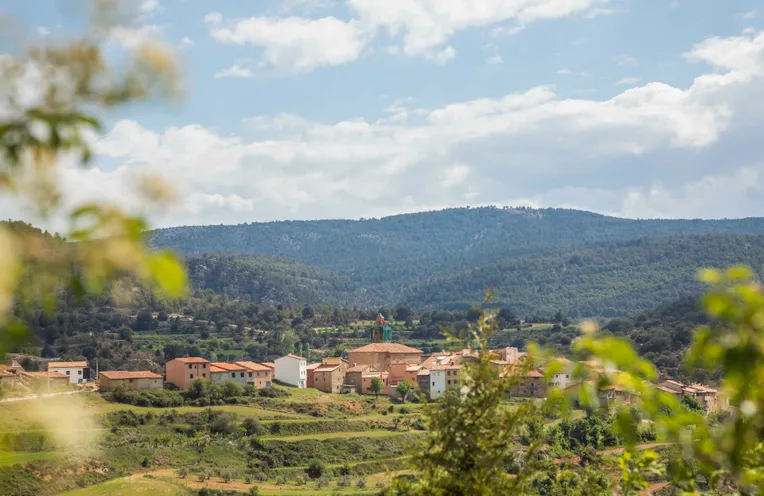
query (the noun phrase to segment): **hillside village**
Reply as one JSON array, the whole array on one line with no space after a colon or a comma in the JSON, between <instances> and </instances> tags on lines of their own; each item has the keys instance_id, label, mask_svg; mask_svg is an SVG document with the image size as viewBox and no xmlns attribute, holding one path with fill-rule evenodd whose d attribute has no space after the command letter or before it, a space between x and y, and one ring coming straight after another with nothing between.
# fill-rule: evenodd
<instances>
[{"instance_id":1,"label":"hillside village","mask_svg":"<svg viewBox=\"0 0 764 496\"><path fill-rule=\"evenodd\" d=\"M426 354L421 350L398 343L386 342L390 334L385 332L384 319L380 314L372 335L372 343L343 352L341 357L328 357L311 364L306 358L293 354L282 356L272 362L256 363L252 361L216 362L200 357L179 357L166 362L164 375L149 371L100 371L97 376L97 388L105 393L120 388L137 391L162 389L166 387L188 390L195 381L201 380L220 385L230 381L242 387L267 388L277 383L298 388L312 388L325 393L344 394L383 395L402 400L410 400L422 395L430 401L443 397L449 389L459 389L461 370L465 364L477 359L477 352L469 349ZM492 350L490 362L501 376L515 376L512 385L506 393L507 398L542 399L554 387L574 396L584 381L573 377L573 361L560 357L554 360L561 363L561 369L550 377L545 374L545 367L532 368L527 354L514 346ZM17 361L8 366L0 366L0 384L11 391L48 392L92 384L87 361L70 362L48 361L46 371L37 372L25 371ZM679 397L690 396L710 414L728 409L728 402L715 388L701 384L686 384L667 378L657 385L658 390ZM612 384L597 392L602 406L635 402L635 398L628 390ZM604 367L596 361L584 361L584 365L593 373L604 373ZM411 387L399 388L404 381ZM407 398L401 398L401 391L405 392Z\"/></svg>"}]
</instances>

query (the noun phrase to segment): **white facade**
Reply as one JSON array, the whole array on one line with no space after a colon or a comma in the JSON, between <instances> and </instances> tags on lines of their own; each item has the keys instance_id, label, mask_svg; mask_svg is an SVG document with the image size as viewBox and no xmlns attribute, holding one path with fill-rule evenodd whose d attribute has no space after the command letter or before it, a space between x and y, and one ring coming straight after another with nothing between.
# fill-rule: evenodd
<instances>
[{"instance_id":1,"label":"white facade","mask_svg":"<svg viewBox=\"0 0 764 496\"><path fill-rule=\"evenodd\" d=\"M447 370L430 370L430 399L435 399L439 398L445 394L447 385L446 380Z\"/></svg>"},{"instance_id":2,"label":"white facade","mask_svg":"<svg viewBox=\"0 0 764 496\"><path fill-rule=\"evenodd\" d=\"M574 383L572 379L569 371L565 370L555 375L551 378L550 385L551 387L555 387L561 389L565 389Z\"/></svg>"},{"instance_id":3,"label":"white facade","mask_svg":"<svg viewBox=\"0 0 764 496\"><path fill-rule=\"evenodd\" d=\"M48 363L48 372L57 372L67 376L69 379L70 384L75 384L87 382L87 379L85 379L85 370L86 366L57 366L52 363Z\"/></svg>"},{"instance_id":4,"label":"white facade","mask_svg":"<svg viewBox=\"0 0 764 496\"><path fill-rule=\"evenodd\" d=\"M211 370L210 378L213 383L221 385L229 381L235 382L244 388L248 383L253 382L252 373L251 371L220 371L220 372Z\"/></svg>"},{"instance_id":5,"label":"white facade","mask_svg":"<svg viewBox=\"0 0 764 496\"><path fill-rule=\"evenodd\" d=\"M301 388L305 388L307 379L307 363L306 359L291 354L275 360L275 380Z\"/></svg>"}]
</instances>

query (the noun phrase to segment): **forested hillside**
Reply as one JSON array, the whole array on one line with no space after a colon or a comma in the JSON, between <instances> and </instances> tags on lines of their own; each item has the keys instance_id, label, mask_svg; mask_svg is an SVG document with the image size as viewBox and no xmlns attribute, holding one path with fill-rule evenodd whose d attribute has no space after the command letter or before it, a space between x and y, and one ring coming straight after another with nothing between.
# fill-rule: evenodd
<instances>
[{"instance_id":1,"label":"forested hillside","mask_svg":"<svg viewBox=\"0 0 764 496\"><path fill-rule=\"evenodd\" d=\"M764 218L733 220L636 220L620 219L582 211L555 209L535 209L463 208L363 220L290 221L234 225L178 227L153 231L149 240L153 245L173 248L184 254L215 252L269 254L285 257L347 275L365 287L374 286L391 298L401 295L401 290L428 277L450 274L456 271L523 255L533 254L542 249L635 238L703 234L764 234Z\"/></svg>"},{"instance_id":2,"label":"forested hillside","mask_svg":"<svg viewBox=\"0 0 764 496\"><path fill-rule=\"evenodd\" d=\"M201 290L208 289L235 299L250 300L257 303L264 302L282 303L289 305L297 303L312 305L321 303L339 306L352 306L362 304L368 300L365 291L361 289L346 276L340 276L326 270L308 266L284 258L267 255L231 255L205 254L186 258L189 277L194 287Z\"/></svg>"},{"instance_id":3,"label":"forested hillside","mask_svg":"<svg viewBox=\"0 0 764 496\"><path fill-rule=\"evenodd\" d=\"M493 286L496 300L523 314L534 313L550 315L559 309L571 316L612 316L626 315L684 297L700 294L702 286L696 279L697 269L705 267L724 267L741 263L750 265L757 270L764 268L764 236L705 235L609 242L495 263L489 263L475 269L432 280L410 292L404 300L416 307L440 306L453 307L467 306L486 288Z\"/></svg>"},{"instance_id":4,"label":"forested hillside","mask_svg":"<svg viewBox=\"0 0 764 496\"><path fill-rule=\"evenodd\" d=\"M483 207L455 209L362 220L291 221L223 226L194 226L151 231L148 238L154 246L171 247L188 256L192 269L196 268L195 255L209 253L262 254L285 257L326 271L305 267L283 259L216 259L211 270L206 262L190 272L193 286L223 292L232 297L278 300L283 293L286 303L294 300L349 305L385 305L408 304L419 307L461 306L478 302L487 286L496 285L498 299L522 312L552 313L561 308L573 315L621 316L696 292L700 288L694 281L695 270L703 265L720 266L736 262L761 263L757 239L735 237L739 235L764 235L764 219L712 220L629 220L572 210Z\"/></svg>"}]
</instances>

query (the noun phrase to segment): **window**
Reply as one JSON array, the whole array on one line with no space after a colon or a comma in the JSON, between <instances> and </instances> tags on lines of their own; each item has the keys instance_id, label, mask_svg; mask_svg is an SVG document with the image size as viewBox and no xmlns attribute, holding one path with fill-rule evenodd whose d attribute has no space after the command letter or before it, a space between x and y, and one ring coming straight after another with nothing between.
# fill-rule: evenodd
<instances>
[{"instance_id":1,"label":"window","mask_svg":"<svg viewBox=\"0 0 764 496\"><path fill-rule=\"evenodd\" d=\"M231 375L232 378L235 378L235 372L232 372Z\"/></svg>"},{"instance_id":2,"label":"window","mask_svg":"<svg viewBox=\"0 0 764 496\"><path fill-rule=\"evenodd\" d=\"M451 380L450 379L447 381L448 385L451 385Z\"/></svg>"},{"instance_id":3,"label":"window","mask_svg":"<svg viewBox=\"0 0 764 496\"><path fill-rule=\"evenodd\" d=\"M82 375L83 371L82 373L82 370L78 370L78 375Z\"/></svg>"},{"instance_id":4,"label":"window","mask_svg":"<svg viewBox=\"0 0 764 496\"><path fill-rule=\"evenodd\" d=\"M189 370L192 369L192 365L190 364L188 364L188 368Z\"/></svg>"},{"instance_id":5,"label":"window","mask_svg":"<svg viewBox=\"0 0 764 496\"><path fill-rule=\"evenodd\" d=\"M193 379L194 377L194 375L192 374L190 374L190 378Z\"/></svg>"},{"instance_id":6,"label":"window","mask_svg":"<svg viewBox=\"0 0 764 496\"><path fill-rule=\"evenodd\" d=\"M204 378L206 378L206 373L203 373L202 376Z\"/></svg>"},{"instance_id":7,"label":"window","mask_svg":"<svg viewBox=\"0 0 764 496\"><path fill-rule=\"evenodd\" d=\"M435 382L432 382L432 386L435 386Z\"/></svg>"},{"instance_id":8,"label":"window","mask_svg":"<svg viewBox=\"0 0 764 496\"><path fill-rule=\"evenodd\" d=\"M202 364L202 368L206 369L206 364Z\"/></svg>"},{"instance_id":9,"label":"window","mask_svg":"<svg viewBox=\"0 0 764 496\"><path fill-rule=\"evenodd\" d=\"M133 379L129 379L128 381L129 383L133 383Z\"/></svg>"},{"instance_id":10,"label":"window","mask_svg":"<svg viewBox=\"0 0 764 496\"><path fill-rule=\"evenodd\" d=\"M253 377L253 373L251 372L249 372L249 376L250 378Z\"/></svg>"},{"instance_id":11,"label":"window","mask_svg":"<svg viewBox=\"0 0 764 496\"><path fill-rule=\"evenodd\" d=\"M243 372L241 372L240 375L240 377L245 377L245 373ZM251 374L250 375L251 377Z\"/></svg>"},{"instance_id":12,"label":"window","mask_svg":"<svg viewBox=\"0 0 764 496\"><path fill-rule=\"evenodd\" d=\"M66 371L66 375L69 376L70 376L70 371Z\"/></svg>"}]
</instances>

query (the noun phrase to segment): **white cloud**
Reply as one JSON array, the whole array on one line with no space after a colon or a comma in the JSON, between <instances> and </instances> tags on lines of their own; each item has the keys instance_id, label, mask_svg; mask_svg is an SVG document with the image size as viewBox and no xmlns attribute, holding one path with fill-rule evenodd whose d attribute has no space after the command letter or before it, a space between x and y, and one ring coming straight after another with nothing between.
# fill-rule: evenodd
<instances>
[{"instance_id":1,"label":"white cloud","mask_svg":"<svg viewBox=\"0 0 764 496\"><path fill-rule=\"evenodd\" d=\"M320 19L311 19L292 17L280 19L276 18L254 17L229 24L223 23L221 14L213 13L205 16L205 21L210 27L213 38L222 43L243 45L248 44L263 49L262 63L281 71L288 73L307 72L321 66L340 65L357 59L366 43L365 35L355 23L346 23L333 17L327 17Z\"/></svg>"},{"instance_id":2,"label":"white cloud","mask_svg":"<svg viewBox=\"0 0 764 496\"><path fill-rule=\"evenodd\" d=\"M501 65L503 64L503 60L501 56L497 54L497 55L492 56L487 60L488 64L495 65Z\"/></svg>"},{"instance_id":3,"label":"white cloud","mask_svg":"<svg viewBox=\"0 0 764 496\"><path fill-rule=\"evenodd\" d=\"M186 36L184 36L179 43L178 46L181 50L185 50L190 49L194 47L195 43L190 37Z\"/></svg>"},{"instance_id":4,"label":"white cloud","mask_svg":"<svg viewBox=\"0 0 764 496\"><path fill-rule=\"evenodd\" d=\"M633 67L638 65L638 61L633 57L625 54L621 54L614 58L614 62L619 66L629 67Z\"/></svg>"},{"instance_id":5,"label":"white cloud","mask_svg":"<svg viewBox=\"0 0 764 496\"><path fill-rule=\"evenodd\" d=\"M49 37L52 33L51 29L48 28L43 26L39 26L36 30L39 36L43 38L45 38Z\"/></svg>"},{"instance_id":6,"label":"white cloud","mask_svg":"<svg viewBox=\"0 0 764 496\"><path fill-rule=\"evenodd\" d=\"M443 64L454 58L456 51L448 42L455 33L473 28L486 28L509 21L515 23L507 27L497 25L491 32L493 36L503 36L520 33L529 23L591 13L595 15L601 13L610 0L453 0L446 2L434 0L345 0L351 17L348 21L333 17L313 19L301 17L253 17L225 23L221 14L214 12L205 15L205 22L209 25L213 38L222 43L249 44L263 50L263 63L279 71L290 73L310 71L322 66L334 66L356 61L371 40L385 32L391 37L402 41L402 52L408 56L422 56Z\"/></svg>"},{"instance_id":7,"label":"white cloud","mask_svg":"<svg viewBox=\"0 0 764 496\"><path fill-rule=\"evenodd\" d=\"M555 72L560 75L571 76L586 76L589 75L585 72L579 72L571 70L567 68L562 68Z\"/></svg>"},{"instance_id":8,"label":"white cloud","mask_svg":"<svg viewBox=\"0 0 764 496\"><path fill-rule=\"evenodd\" d=\"M153 13L159 9L159 0L143 0L140 4L139 9L141 13L148 14Z\"/></svg>"},{"instance_id":9,"label":"white cloud","mask_svg":"<svg viewBox=\"0 0 764 496\"><path fill-rule=\"evenodd\" d=\"M615 84L616 85L634 86L642 81L642 79L638 77L626 77L617 81Z\"/></svg>"},{"instance_id":10,"label":"white cloud","mask_svg":"<svg viewBox=\"0 0 764 496\"><path fill-rule=\"evenodd\" d=\"M753 9L748 11L742 14L741 18L748 20L752 19L756 17L758 12L756 8Z\"/></svg>"},{"instance_id":11,"label":"white cloud","mask_svg":"<svg viewBox=\"0 0 764 496\"><path fill-rule=\"evenodd\" d=\"M764 35L708 39L694 46L686 58L711 65L685 89L655 82L628 89L606 101L559 97L551 87L541 86L499 97L463 101L431 110L417 109L410 100L393 103L381 119L354 119L322 124L297 115L259 116L246 120L246 138L225 137L202 126L173 127L158 134L130 121L120 121L98 144L97 151L112 163L109 168L96 168L67 176L67 188L80 199L95 195L120 199L127 172L138 168L158 171L171 176L186 200L165 216L153 218L162 225L237 222L291 218L368 217L428 208L480 203L510 204L517 201L548 206L567 206L631 216L737 216L764 210L764 145L757 139L748 140L748 159L738 141L744 127L758 137L764 117Z\"/></svg>"},{"instance_id":12,"label":"white cloud","mask_svg":"<svg viewBox=\"0 0 764 496\"><path fill-rule=\"evenodd\" d=\"M109 32L109 39L113 42L117 43L127 48L132 49L148 41L159 39L163 31L161 26L148 24L137 27L123 26L114 26Z\"/></svg>"},{"instance_id":13,"label":"white cloud","mask_svg":"<svg viewBox=\"0 0 764 496\"><path fill-rule=\"evenodd\" d=\"M253 71L238 64L236 64L228 68L218 71L214 76L215 79L228 78L254 78L255 74Z\"/></svg>"}]
</instances>

